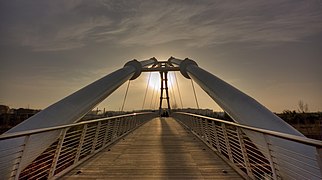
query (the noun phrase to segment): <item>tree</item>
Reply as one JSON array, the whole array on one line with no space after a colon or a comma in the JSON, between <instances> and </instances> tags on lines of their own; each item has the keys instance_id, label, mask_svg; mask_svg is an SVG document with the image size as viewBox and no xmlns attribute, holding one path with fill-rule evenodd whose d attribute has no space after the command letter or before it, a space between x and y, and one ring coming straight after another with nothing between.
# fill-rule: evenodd
<instances>
[{"instance_id":1,"label":"tree","mask_svg":"<svg viewBox=\"0 0 322 180\"><path fill-rule=\"evenodd\" d=\"M301 99L298 103L298 107L299 107L298 111L301 113L307 113L309 111L308 106L308 104L303 102Z\"/></svg>"}]
</instances>

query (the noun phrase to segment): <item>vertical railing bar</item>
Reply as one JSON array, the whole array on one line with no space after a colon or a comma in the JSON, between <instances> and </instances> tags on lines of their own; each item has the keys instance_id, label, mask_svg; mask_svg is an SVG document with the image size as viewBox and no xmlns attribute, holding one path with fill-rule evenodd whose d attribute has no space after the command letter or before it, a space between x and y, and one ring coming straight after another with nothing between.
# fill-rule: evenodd
<instances>
[{"instance_id":1,"label":"vertical railing bar","mask_svg":"<svg viewBox=\"0 0 322 180\"><path fill-rule=\"evenodd\" d=\"M190 123L190 130L195 132L194 129L194 125L195 121L194 123L194 117L190 116L188 116ZM181 117L184 118L184 117L185 116Z\"/></svg>"},{"instance_id":2,"label":"vertical railing bar","mask_svg":"<svg viewBox=\"0 0 322 180\"><path fill-rule=\"evenodd\" d=\"M189 130L193 129L191 127L191 123L190 116L185 117L181 116L178 117L178 118L184 125L185 123Z\"/></svg>"},{"instance_id":3,"label":"vertical railing bar","mask_svg":"<svg viewBox=\"0 0 322 180\"><path fill-rule=\"evenodd\" d=\"M208 124L209 130L208 128L209 132L209 139L210 137L209 142L211 147L214 147L215 144L212 142L215 141L214 133L213 124L212 125L213 121L209 121Z\"/></svg>"},{"instance_id":4,"label":"vertical railing bar","mask_svg":"<svg viewBox=\"0 0 322 180\"><path fill-rule=\"evenodd\" d=\"M193 127L192 118L191 116L183 117L185 116L181 115L182 122L183 120L183 119L187 118L188 119L187 124L189 128L189 130L193 131Z\"/></svg>"},{"instance_id":5,"label":"vertical railing bar","mask_svg":"<svg viewBox=\"0 0 322 180\"><path fill-rule=\"evenodd\" d=\"M117 118L116 117L114 126L113 131L112 140L114 140L117 136L118 131L119 127L119 118Z\"/></svg>"},{"instance_id":6,"label":"vertical railing bar","mask_svg":"<svg viewBox=\"0 0 322 180\"><path fill-rule=\"evenodd\" d=\"M128 131L131 131L132 129L132 122L131 118L128 118Z\"/></svg>"},{"instance_id":7,"label":"vertical railing bar","mask_svg":"<svg viewBox=\"0 0 322 180\"><path fill-rule=\"evenodd\" d=\"M53 159L51 166L49 171L48 178L49 179L54 176L54 175L56 168L57 164L62 148L65 137L67 132L67 128L66 128L62 130L61 133L56 149Z\"/></svg>"},{"instance_id":8,"label":"vertical railing bar","mask_svg":"<svg viewBox=\"0 0 322 180\"><path fill-rule=\"evenodd\" d=\"M80 140L79 145L77 148L76 157L75 155L74 164L76 164L78 162L81 152L84 141L85 138L88 125L89 124L85 124L83 127L83 128Z\"/></svg>"},{"instance_id":9,"label":"vertical railing bar","mask_svg":"<svg viewBox=\"0 0 322 180\"><path fill-rule=\"evenodd\" d=\"M133 118L135 121L136 126L134 127L137 127L139 125L138 122L139 121L136 115L134 116L133 117Z\"/></svg>"},{"instance_id":10,"label":"vertical railing bar","mask_svg":"<svg viewBox=\"0 0 322 180\"><path fill-rule=\"evenodd\" d=\"M217 132L217 128L214 121L212 121L212 125L215 138L215 142L218 152L221 153L221 148L219 142L219 140Z\"/></svg>"},{"instance_id":11,"label":"vertical railing bar","mask_svg":"<svg viewBox=\"0 0 322 180\"><path fill-rule=\"evenodd\" d=\"M205 139L205 136L203 123L204 119L202 118L200 118L199 123L199 129L200 137L203 139Z\"/></svg>"},{"instance_id":12,"label":"vertical railing bar","mask_svg":"<svg viewBox=\"0 0 322 180\"><path fill-rule=\"evenodd\" d=\"M245 165L247 173L252 179L255 179L254 175L253 175L251 166L249 160L249 158L247 152L246 147L244 143L244 139L243 134L240 128L239 127L235 127L237 128L237 135L240 145L242 153L243 158Z\"/></svg>"},{"instance_id":13,"label":"vertical railing bar","mask_svg":"<svg viewBox=\"0 0 322 180\"><path fill-rule=\"evenodd\" d=\"M15 178L13 179L18 180L20 175L20 174L22 170L21 165L20 165L24 156L25 156L25 150L29 141L30 137L30 135L27 135L24 139L23 147L21 152L20 157L17 163L15 163L15 165L13 167L12 174L16 168L17 169L15 174L14 176Z\"/></svg>"},{"instance_id":14,"label":"vertical railing bar","mask_svg":"<svg viewBox=\"0 0 322 180\"><path fill-rule=\"evenodd\" d=\"M193 130L197 135L197 118L195 117L191 117L193 121Z\"/></svg>"},{"instance_id":15,"label":"vertical railing bar","mask_svg":"<svg viewBox=\"0 0 322 180\"><path fill-rule=\"evenodd\" d=\"M263 134L265 141L266 146L268 155L268 159L272 170L273 175L273 179L276 180L277 180L277 176L276 169L272 156L271 151L269 140L269 139L266 134Z\"/></svg>"},{"instance_id":16,"label":"vertical railing bar","mask_svg":"<svg viewBox=\"0 0 322 180\"><path fill-rule=\"evenodd\" d=\"M133 127L131 128L136 128L137 122L135 116L132 116L131 119L133 122Z\"/></svg>"},{"instance_id":17,"label":"vertical railing bar","mask_svg":"<svg viewBox=\"0 0 322 180\"><path fill-rule=\"evenodd\" d=\"M132 118L128 118L129 122L129 130L132 130L133 124Z\"/></svg>"},{"instance_id":18,"label":"vertical railing bar","mask_svg":"<svg viewBox=\"0 0 322 180\"><path fill-rule=\"evenodd\" d=\"M189 127L192 132L193 130L193 117L192 116L188 116L186 117L182 115L182 119L187 118L188 118L190 126Z\"/></svg>"},{"instance_id":19,"label":"vertical railing bar","mask_svg":"<svg viewBox=\"0 0 322 180\"><path fill-rule=\"evenodd\" d=\"M126 133L130 130L129 127L129 122L130 122L128 118L126 116L125 120L124 125L125 123L124 127L125 125L124 129L124 133Z\"/></svg>"},{"instance_id":20,"label":"vertical railing bar","mask_svg":"<svg viewBox=\"0 0 322 180\"><path fill-rule=\"evenodd\" d=\"M226 127L225 123L223 123L221 124L223 132L226 145L228 156L232 163L233 161L234 163L233 158L230 145L229 142L228 136L227 134Z\"/></svg>"},{"instance_id":21,"label":"vertical railing bar","mask_svg":"<svg viewBox=\"0 0 322 180\"><path fill-rule=\"evenodd\" d=\"M110 127L110 120L107 121L107 126L106 126L104 135L103 146L102 147L104 148L107 142L108 135Z\"/></svg>"},{"instance_id":22,"label":"vertical railing bar","mask_svg":"<svg viewBox=\"0 0 322 180\"><path fill-rule=\"evenodd\" d=\"M135 123L136 123L133 117L130 117L131 125L131 129L134 129L135 127Z\"/></svg>"},{"instance_id":23,"label":"vertical railing bar","mask_svg":"<svg viewBox=\"0 0 322 180\"><path fill-rule=\"evenodd\" d=\"M208 121L209 120L205 119L205 137L206 143L207 141L210 145L210 139L209 126Z\"/></svg>"},{"instance_id":24,"label":"vertical railing bar","mask_svg":"<svg viewBox=\"0 0 322 180\"><path fill-rule=\"evenodd\" d=\"M119 136L121 136L124 132L125 131L124 128L125 118L127 117L123 118L120 118L120 127Z\"/></svg>"},{"instance_id":25,"label":"vertical railing bar","mask_svg":"<svg viewBox=\"0 0 322 180\"><path fill-rule=\"evenodd\" d=\"M97 125L95 134L92 146L91 152L92 154L95 150L96 146L99 133L101 125L101 121L99 121Z\"/></svg>"},{"instance_id":26,"label":"vertical railing bar","mask_svg":"<svg viewBox=\"0 0 322 180\"><path fill-rule=\"evenodd\" d=\"M202 135L203 137L202 126L202 120L203 122L202 118L198 118L198 133L201 138L203 138Z\"/></svg>"},{"instance_id":27,"label":"vertical railing bar","mask_svg":"<svg viewBox=\"0 0 322 180\"><path fill-rule=\"evenodd\" d=\"M127 126L128 122L128 118L126 117L122 120L124 121L123 124L123 134L127 132L128 130L128 124Z\"/></svg>"},{"instance_id":28,"label":"vertical railing bar","mask_svg":"<svg viewBox=\"0 0 322 180\"><path fill-rule=\"evenodd\" d=\"M132 129L131 126L131 119L129 118L127 118L127 132L131 130Z\"/></svg>"},{"instance_id":29,"label":"vertical railing bar","mask_svg":"<svg viewBox=\"0 0 322 180\"><path fill-rule=\"evenodd\" d=\"M119 118L118 121L118 128L116 133L116 137L119 137L122 131L122 118Z\"/></svg>"}]
</instances>

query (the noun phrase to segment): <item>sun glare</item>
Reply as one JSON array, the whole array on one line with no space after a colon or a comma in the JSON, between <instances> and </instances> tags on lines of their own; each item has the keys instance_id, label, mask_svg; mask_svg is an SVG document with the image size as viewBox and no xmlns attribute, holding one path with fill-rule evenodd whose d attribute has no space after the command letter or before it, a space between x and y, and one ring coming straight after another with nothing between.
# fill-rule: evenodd
<instances>
[{"instance_id":1,"label":"sun glare","mask_svg":"<svg viewBox=\"0 0 322 180\"><path fill-rule=\"evenodd\" d=\"M148 85L149 83L149 88L153 90L153 89L155 90L159 90L161 85L161 81L160 74L157 72L151 72L151 74L146 77L149 79ZM172 87L174 82L174 78L172 73L168 73L168 88L171 88ZM150 79L149 77L150 75Z\"/></svg>"}]
</instances>

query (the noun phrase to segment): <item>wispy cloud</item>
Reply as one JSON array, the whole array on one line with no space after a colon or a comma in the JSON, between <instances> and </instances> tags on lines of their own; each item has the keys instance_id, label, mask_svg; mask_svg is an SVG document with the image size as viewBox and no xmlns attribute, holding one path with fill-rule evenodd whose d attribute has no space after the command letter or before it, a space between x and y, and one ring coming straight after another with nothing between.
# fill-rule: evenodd
<instances>
[{"instance_id":1,"label":"wispy cloud","mask_svg":"<svg viewBox=\"0 0 322 180\"><path fill-rule=\"evenodd\" d=\"M177 4L169 3L153 4L146 9L154 9L153 13L139 13L130 21L128 26L135 26L135 31L129 31L128 36L124 37L121 42L127 44L140 44L151 45L178 40L188 40L187 43L191 46L205 46L213 44L250 41L273 42L298 41L313 34L320 33L322 28L322 13L313 3L303 2L297 3L293 1L280 1L276 2L266 1L244 1L240 3L229 1L224 1L216 3L194 4L179 3ZM170 7L168 8L157 8L158 6L163 7Z\"/></svg>"},{"instance_id":2,"label":"wispy cloud","mask_svg":"<svg viewBox=\"0 0 322 180\"><path fill-rule=\"evenodd\" d=\"M28 6L23 10L36 10L28 13L28 16L21 19L15 19L3 29L4 33L10 34L11 40L6 38L6 42L14 39L16 43L29 47L37 51L51 51L71 49L84 46L90 43L101 42L123 46L139 45L144 46L150 46L182 40L185 46L202 47L217 44L222 44L234 42L284 42L301 41L307 37L322 32L322 17L321 4L315 1L296 1L292 0L272 1L262 0L258 1L248 0L239 2L233 1L174 1L96 1L65 1L46 3L40 3L40 9L33 9L37 2Z\"/></svg>"}]
</instances>

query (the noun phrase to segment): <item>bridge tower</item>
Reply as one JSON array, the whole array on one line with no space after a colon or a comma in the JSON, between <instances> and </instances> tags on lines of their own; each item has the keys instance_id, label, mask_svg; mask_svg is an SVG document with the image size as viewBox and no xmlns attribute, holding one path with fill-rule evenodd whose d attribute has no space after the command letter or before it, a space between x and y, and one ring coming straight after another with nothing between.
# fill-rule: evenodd
<instances>
[{"instance_id":1,"label":"bridge tower","mask_svg":"<svg viewBox=\"0 0 322 180\"><path fill-rule=\"evenodd\" d=\"M111 73L68 96L50 106L23 122L8 131L1 136L0 156L6 158L6 161L1 162L1 166L6 168L0 169L0 174L10 174L18 166L17 174L31 163L43 152L51 145L66 133L59 131L57 127L68 125L78 121L98 104L124 83L129 80L133 80L140 76L141 72L159 72L161 77L160 114L162 109L162 102L166 98L168 105L168 110L170 110L167 77L169 71L180 71L185 78L193 80L237 123L244 127L248 126L243 132L252 142L257 144L259 149L264 156L271 159L271 164L275 166L271 152L274 152L274 160L278 161L280 165L278 171L285 178L288 172L295 172L299 170L293 166L295 165L303 171L318 177L322 177L320 161L321 161L321 150L309 145L303 134L302 134L292 127L251 97L207 71L199 67L195 61L187 58L183 60L171 57L166 61L159 61L154 57L147 60L140 61L134 60L128 62L121 68ZM250 129L260 128L262 132L269 132L274 135L268 136L265 134L258 135ZM293 150L292 158L285 158L284 152L289 150ZM281 133L288 134L287 138L283 139L279 137ZM19 133L27 133L32 133L27 136L23 136ZM12 147L24 148L17 153L16 148ZM37 133L37 129L42 129L43 133ZM290 141L287 139L297 139L297 141ZM163 96L164 90L166 94L165 98ZM9 179L9 177L3 177L2 178ZM225 141L228 143L229 139ZM48 131L53 128L54 130Z\"/></svg>"},{"instance_id":2,"label":"bridge tower","mask_svg":"<svg viewBox=\"0 0 322 180\"><path fill-rule=\"evenodd\" d=\"M159 112L160 116L163 112L162 104L164 99L166 99L167 103L167 109L166 113L170 113L171 109L169 97L168 88L168 71L160 71L161 86L160 91L161 89L160 95ZM160 65L160 67L170 67L168 66L170 65L165 62L161 62ZM164 98L164 90L166 95Z\"/></svg>"}]
</instances>

